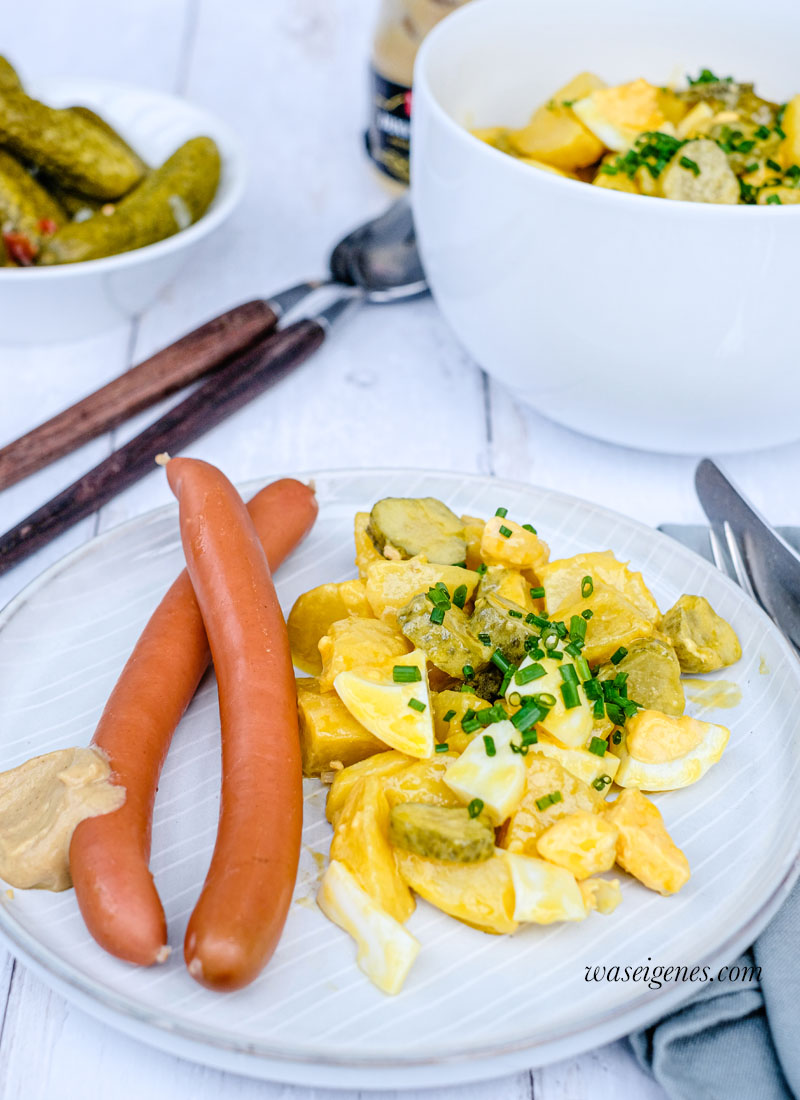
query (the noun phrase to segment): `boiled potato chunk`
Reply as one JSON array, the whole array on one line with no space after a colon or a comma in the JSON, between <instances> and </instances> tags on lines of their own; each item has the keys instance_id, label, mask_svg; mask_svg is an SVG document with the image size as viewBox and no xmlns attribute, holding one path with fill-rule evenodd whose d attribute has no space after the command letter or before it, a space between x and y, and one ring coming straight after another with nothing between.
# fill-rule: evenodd
<instances>
[{"instance_id":1,"label":"boiled potato chunk","mask_svg":"<svg viewBox=\"0 0 800 1100\"><path fill-rule=\"evenodd\" d=\"M732 627L715 612L704 596L682 595L671 609L666 612L661 622L661 629L669 638L675 650L682 671L686 673L702 673L711 672L733 664L741 658L742 652L738 637Z\"/></svg>"},{"instance_id":2,"label":"boiled potato chunk","mask_svg":"<svg viewBox=\"0 0 800 1100\"><path fill-rule=\"evenodd\" d=\"M451 862L472 863L490 858L494 852L495 832L488 823L477 816L473 818L465 807L446 807L413 802L397 804L390 812L390 841L394 846L421 856Z\"/></svg>"},{"instance_id":3,"label":"boiled potato chunk","mask_svg":"<svg viewBox=\"0 0 800 1100\"><path fill-rule=\"evenodd\" d=\"M462 728L462 721L469 710L477 711L490 706L489 702L470 692L463 692L449 689L432 694L432 701L435 735L438 742L447 744L452 752L461 753L475 738L476 734L465 733Z\"/></svg>"},{"instance_id":4,"label":"boiled potato chunk","mask_svg":"<svg viewBox=\"0 0 800 1100\"><path fill-rule=\"evenodd\" d=\"M494 564L488 566L481 578L475 594L476 601L493 595L510 602L513 606L528 612L532 611L536 606L530 596L530 582L517 570L502 565Z\"/></svg>"},{"instance_id":5,"label":"boiled potato chunk","mask_svg":"<svg viewBox=\"0 0 800 1100\"><path fill-rule=\"evenodd\" d=\"M617 750L620 760L615 780L620 787L654 791L679 789L697 782L720 759L730 737L730 731L725 727L704 722L688 716L677 718L652 710L641 710L627 722L624 741Z\"/></svg>"},{"instance_id":6,"label":"boiled potato chunk","mask_svg":"<svg viewBox=\"0 0 800 1100\"><path fill-rule=\"evenodd\" d=\"M385 498L374 505L370 514L369 532L377 548L382 551L387 543L399 551L402 557L410 558L423 554L429 562L444 564L458 564L466 561L466 546L463 523L448 507L436 498Z\"/></svg>"},{"instance_id":7,"label":"boiled potato chunk","mask_svg":"<svg viewBox=\"0 0 800 1100\"><path fill-rule=\"evenodd\" d=\"M595 586L599 581L620 591L639 611L642 615L655 623L660 615L659 609L640 572L631 571L625 563L619 562L611 551L604 551L580 554L548 563L539 570L540 581L545 590L545 607L551 618L563 618L559 611L562 607L575 603L582 598L582 582L584 577L590 577Z\"/></svg>"},{"instance_id":8,"label":"boiled potato chunk","mask_svg":"<svg viewBox=\"0 0 800 1100\"><path fill-rule=\"evenodd\" d=\"M391 808L405 802L423 802L430 805L450 807L460 806L461 802L451 789L445 784L445 777L449 768L456 759L455 755L439 754L429 759L412 761L403 771L394 774L384 781L384 789Z\"/></svg>"},{"instance_id":9,"label":"boiled potato chunk","mask_svg":"<svg viewBox=\"0 0 800 1100\"><path fill-rule=\"evenodd\" d=\"M334 693L320 691L318 680L311 678L300 678L297 682L298 709L300 739L304 776L317 776L330 768L334 761L346 767L385 750L386 746L371 734L352 716Z\"/></svg>"},{"instance_id":10,"label":"boiled potato chunk","mask_svg":"<svg viewBox=\"0 0 800 1100\"><path fill-rule=\"evenodd\" d=\"M579 811L560 819L551 826L538 838L537 845L539 852L543 858L568 870L576 879L581 880L597 873L610 870L615 862L618 828L602 815L585 811Z\"/></svg>"},{"instance_id":11,"label":"boiled potato chunk","mask_svg":"<svg viewBox=\"0 0 800 1100\"><path fill-rule=\"evenodd\" d=\"M628 648L630 644L640 638L652 635L655 629L653 621L646 616L617 589L595 581L592 594L576 603L560 608L557 616L568 623L573 615L581 615L587 609L592 610L592 617L588 620L583 654L592 666L610 659L620 647Z\"/></svg>"},{"instance_id":12,"label":"boiled potato chunk","mask_svg":"<svg viewBox=\"0 0 800 1100\"><path fill-rule=\"evenodd\" d=\"M413 758L394 750L389 750L377 754L345 768L337 773L329 790L326 803L326 816L330 823L335 826L339 816L354 786L365 777L373 776L381 780L384 787L384 781L396 773L402 771L413 762Z\"/></svg>"},{"instance_id":13,"label":"boiled potato chunk","mask_svg":"<svg viewBox=\"0 0 800 1100\"><path fill-rule=\"evenodd\" d=\"M593 164L604 153L604 146L576 117L568 104L605 85L599 78L590 73L581 73L554 94L549 102L534 112L529 123L523 129L508 133L508 139L517 154L544 162L558 168L570 171Z\"/></svg>"},{"instance_id":14,"label":"boiled potato chunk","mask_svg":"<svg viewBox=\"0 0 800 1100\"><path fill-rule=\"evenodd\" d=\"M661 193L667 199L695 202L723 204L738 204L740 196L739 180L732 169L725 153L715 141L707 138L699 138L690 141L681 147L659 178ZM694 166L687 166L686 161L691 161Z\"/></svg>"},{"instance_id":15,"label":"boiled potato chunk","mask_svg":"<svg viewBox=\"0 0 800 1100\"><path fill-rule=\"evenodd\" d=\"M357 965L382 992L392 995L400 991L420 949L420 944L398 921L380 907L363 888L356 877L343 863L333 860L322 878L317 896L317 903L324 914L354 939L358 948Z\"/></svg>"},{"instance_id":16,"label":"boiled potato chunk","mask_svg":"<svg viewBox=\"0 0 800 1100\"><path fill-rule=\"evenodd\" d=\"M415 647L424 651L429 661L439 669L455 678L464 678L463 668L468 665L476 671L486 667L492 655L492 649L480 641L470 628L470 621L462 609L453 604L445 611L442 623L431 622L432 604L425 594L419 594L412 599L409 604L398 612L397 621L403 633Z\"/></svg>"},{"instance_id":17,"label":"boiled potato chunk","mask_svg":"<svg viewBox=\"0 0 800 1100\"><path fill-rule=\"evenodd\" d=\"M627 697L647 709L658 710L670 715L681 716L685 709L685 698L683 686L680 678L681 670L677 656L671 644L659 638L650 637L633 641L628 648L628 653L616 665L610 662L601 665L597 671L597 677L602 680L613 679L620 673L627 673Z\"/></svg>"},{"instance_id":18,"label":"boiled potato chunk","mask_svg":"<svg viewBox=\"0 0 800 1100\"><path fill-rule=\"evenodd\" d=\"M794 165L800 165L800 94L793 97L787 104L783 116L781 126L786 135L785 139L781 147L781 154L784 168L788 169Z\"/></svg>"},{"instance_id":19,"label":"boiled potato chunk","mask_svg":"<svg viewBox=\"0 0 800 1100\"><path fill-rule=\"evenodd\" d=\"M410 652L411 646L397 630L388 624L375 619L354 616L333 623L326 634L319 640L319 650L322 662L320 685L322 691L332 691L336 677L343 671L379 671L387 674L390 679L393 665L403 663L401 659Z\"/></svg>"},{"instance_id":20,"label":"boiled potato chunk","mask_svg":"<svg viewBox=\"0 0 800 1100\"><path fill-rule=\"evenodd\" d=\"M338 817L331 846L331 858L346 865L369 896L384 910L401 923L408 919L415 908L413 898L398 871L394 851L389 841L389 806L380 781L376 776L363 779L353 787Z\"/></svg>"},{"instance_id":21,"label":"boiled potato chunk","mask_svg":"<svg viewBox=\"0 0 800 1100\"><path fill-rule=\"evenodd\" d=\"M466 565L469 570L476 570L482 561L480 554L480 545L485 523L483 519L467 515L462 515L461 520L463 526L466 545Z\"/></svg>"},{"instance_id":22,"label":"boiled potato chunk","mask_svg":"<svg viewBox=\"0 0 800 1100\"><path fill-rule=\"evenodd\" d=\"M537 535L506 517L494 516L486 522L481 541L481 555L486 565L497 564L514 569L531 570L536 576L549 557L549 547Z\"/></svg>"},{"instance_id":23,"label":"boiled potato chunk","mask_svg":"<svg viewBox=\"0 0 800 1100\"><path fill-rule=\"evenodd\" d=\"M451 595L462 585L467 589L466 600L471 599L480 578L476 572L456 566L429 563L423 555L406 561L379 561L369 567L366 585L366 594L374 615L388 623L396 623L398 611L409 604L415 596L426 593L440 581L444 583Z\"/></svg>"},{"instance_id":24,"label":"boiled potato chunk","mask_svg":"<svg viewBox=\"0 0 800 1100\"><path fill-rule=\"evenodd\" d=\"M498 934L514 932L519 925L514 918L515 898L510 868L503 854L495 852L490 859L475 863L458 863L429 859L397 848L396 855L398 868L405 882L418 894L436 907L453 917L481 931Z\"/></svg>"},{"instance_id":25,"label":"boiled potato chunk","mask_svg":"<svg viewBox=\"0 0 800 1100\"><path fill-rule=\"evenodd\" d=\"M525 790L521 801L502 831L501 846L512 852L534 856L538 854L537 840L550 826L563 817L579 811L596 812L603 803L603 795L568 772L555 760L531 753L525 758L526 767ZM556 802L547 802L548 796L558 793L561 797Z\"/></svg>"},{"instance_id":26,"label":"boiled potato chunk","mask_svg":"<svg viewBox=\"0 0 800 1100\"><path fill-rule=\"evenodd\" d=\"M319 652L319 641L328 631L333 623L345 619L349 616L371 617L372 613L367 599L364 582L358 579L337 583L323 584L299 596L292 608L287 621L287 626L293 661L296 667L311 675L318 676L322 670L322 663Z\"/></svg>"},{"instance_id":27,"label":"boiled potato chunk","mask_svg":"<svg viewBox=\"0 0 800 1100\"><path fill-rule=\"evenodd\" d=\"M669 836L658 808L638 790L624 790L616 800L603 806L604 816L619 829L616 862L650 889L665 895L676 893L690 878L690 870L687 858Z\"/></svg>"},{"instance_id":28,"label":"boiled potato chunk","mask_svg":"<svg viewBox=\"0 0 800 1100\"><path fill-rule=\"evenodd\" d=\"M355 562L360 578L365 581L371 564L386 560L376 547L368 531L370 518L370 513L356 513L354 524L354 535L356 555Z\"/></svg>"},{"instance_id":29,"label":"boiled potato chunk","mask_svg":"<svg viewBox=\"0 0 800 1100\"><path fill-rule=\"evenodd\" d=\"M477 634L486 634L490 637L489 650L499 649L505 658L515 664L521 662L527 653L526 643L535 633L534 628L525 622L526 611L523 606L496 593L491 593L486 596L477 598L471 621L472 629Z\"/></svg>"},{"instance_id":30,"label":"boiled potato chunk","mask_svg":"<svg viewBox=\"0 0 800 1100\"><path fill-rule=\"evenodd\" d=\"M566 869L539 858L506 852L505 856L511 873L515 898L514 918L520 922L548 925L555 922L581 920L588 916L582 894L574 876Z\"/></svg>"},{"instance_id":31,"label":"boiled potato chunk","mask_svg":"<svg viewBox=\"0 0 800 1100\"><path fill-rule=\"evenodd\" d=\"M617 879L591 878L578 883L587 912L596 911L604 915L612 913L622 901L622 893L620 883Z\"/></svg>"}]
</instances>

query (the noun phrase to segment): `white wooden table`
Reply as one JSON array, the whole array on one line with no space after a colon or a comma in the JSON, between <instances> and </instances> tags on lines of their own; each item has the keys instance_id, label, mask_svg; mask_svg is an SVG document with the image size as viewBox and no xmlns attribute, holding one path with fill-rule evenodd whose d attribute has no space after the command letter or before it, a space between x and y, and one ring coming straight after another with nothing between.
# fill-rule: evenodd
<instances>
[{"instance_id":1,"label":"white wooden table","mask_svg":"<svg viewBox=\"0 0 800 1100\"><path fill-rule=\"evenodd\" d=\"M4 5L2 49L30 77L84 75L137 83L185 95L221 115L240 132L250 158L251 178L245 202L229 227L207 244L200 258L140 316L114 331L82 343L30 349L0 348L0 443L9 440L205 319L234 304L322 272L328 243L386 203L386 194L361 155L367 50L376 0L147 0L117 6L95 0L41 0L35 5ZM702 517L691 486L694 460L633 452L580 437L519 406L462 352L429 300L364 311L305 367L193 446L191 452L221 465L233 479L317 468L400 465L476 471L533 482L591 498L649 522L699 522ZM320 1100L333 1094L259 1083L192 1065L129 1041L75 1009L0 949L0 1096L5 1100L131 1100L164 1098ZM622 1094L647 1100L664 1095L637 1067L622 1041L563 1064L489 1084L439 1093L443 1100L598 1100ZM0 580L0 606L52 561L99 532L169 499L165 479L156 472ZM800 466L800 444L729 458L728 468L764 511L779 523L800 523L800 497L788 488ZM7 528L141 428L142 417L0 495L0 526ZM434 405L441 410L435 428L424 410Z\"/></svg>"}]
</instances>

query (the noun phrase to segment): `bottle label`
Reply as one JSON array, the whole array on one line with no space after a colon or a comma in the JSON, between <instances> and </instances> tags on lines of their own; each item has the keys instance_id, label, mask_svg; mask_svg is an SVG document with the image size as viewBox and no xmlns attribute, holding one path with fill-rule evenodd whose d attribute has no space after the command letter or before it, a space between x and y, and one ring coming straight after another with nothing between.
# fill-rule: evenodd
<instances>
[{"instance_id":1,"label":"bottle label","mask_svg":"<svg viewBox=\"0 0 800 1100\"><path fill-rule=\"evenodd\" d=\"M387 80L372 67L370 74L371 84L371 107L369 128L365 136L367 151L379 169L393 179L408 184L409 178L410 121L412 93L410 87Z\"/></svg>"}]
</instances>

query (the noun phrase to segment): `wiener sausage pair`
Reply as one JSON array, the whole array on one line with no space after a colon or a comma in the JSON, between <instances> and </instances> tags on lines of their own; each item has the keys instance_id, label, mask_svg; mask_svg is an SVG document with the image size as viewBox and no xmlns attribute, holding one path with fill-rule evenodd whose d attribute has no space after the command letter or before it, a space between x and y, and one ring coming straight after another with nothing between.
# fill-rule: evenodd
<instances>
[{"instance_id":1,"label":"wiener sausage pair","mask_svg":"<svg viewBox=\"0 0 800 1100\"><path fill-rule=\"evenodd\" d=\"M167 465L168 480L180 503L181 533L187 565L148 622L109 699L92 742L108 756L116 782L127 789L126 801L117 812L84 820L73 833L69 864L80 909L91 935L112 955L143 966L164 960L168 955L166 920L149 868L152 812L160 772L174 732L212 656L218 680L222 736L222 792L217 840L208 875L187 929L184 952L189 971L199 982L215 989L236 989L250 982L264 966L277 944L291 900L299 854L303 806L294 680L286 630L270 574L306 534L317 516L314 491L291 479L276 482L258 493L246 507L229 481L213 466L191 459L173 459Z\"/></svg>"}]
</instances>

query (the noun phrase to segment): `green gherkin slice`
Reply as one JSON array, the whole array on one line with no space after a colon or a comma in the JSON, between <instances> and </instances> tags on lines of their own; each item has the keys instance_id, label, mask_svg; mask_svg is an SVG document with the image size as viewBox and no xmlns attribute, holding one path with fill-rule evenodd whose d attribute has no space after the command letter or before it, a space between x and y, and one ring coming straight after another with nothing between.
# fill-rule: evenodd
<instances>
[{"instance_id":1,"label":"green gherkin slice","mask_svg":"<svg viewBox=\"0 0 800 1100\"><path fill-rule=\"evenodd\" d=\"M479 862L489 859L493 854L495 839L494 831L488 823L480 818L471 818L467 808L438 806L421 803L401 803L392 809L390 817L390 839L393 845L426 858L455 862Z\"/></svg>"},{"instance_id":2,"label":"green gherkin slice","mask_svg":"<svg viewBox=\"0 0 800 1100\"><path fill-rule=\"evenodd\" d=\"M383 552L387 544L397 550L401 556L407 558L422 554L431 562L439 564L460 564L466 559L466 545L463 522L442 502L435 498L384 498L376 503L371 510L368 530L377 548Z\"/></svg>"}]
</instances>

